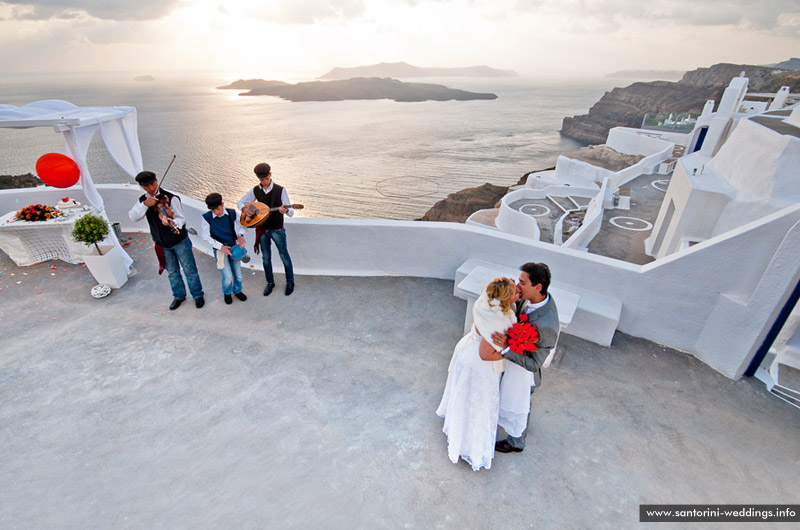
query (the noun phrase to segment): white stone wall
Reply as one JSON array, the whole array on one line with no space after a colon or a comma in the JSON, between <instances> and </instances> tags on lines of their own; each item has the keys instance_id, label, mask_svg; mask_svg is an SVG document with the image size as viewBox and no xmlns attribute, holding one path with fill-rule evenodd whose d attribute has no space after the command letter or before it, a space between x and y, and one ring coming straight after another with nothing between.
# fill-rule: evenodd
<instances>
[{"instance_id":1,"label":"white stone wall","mask_svg":"<svg viewBox=\"0 0 800 530\"><path fill-rule=\"evenodd\" d=\"M527 261L544 261L550 265L557 283L620 299L623 306L619 329L623 332L692 353L728 377L737 378L745 371L775 313L781 309L786 289L791 289L800 272L797 250L800 246L800 205L794 205L761 220L644 266L635 265L488 229L460 224L401 221L296 218L287 220L288 243L297 274L364 276L411 276L453 279L457 268L467 259L477 258L514 268ZM30 191L0 190L0 211L5 212L35 202L55 203L65 190ZM139 194L139 190L100 186L111 219L125 222L130 207ZM186 199L188 225L196 227L205 208L201 202ZM280 260L276 258L276 269L280 271Z\"/></svg>"},{"instance_id":2,"label":"white stone wall","mask_svg":"<svg viewBox=\"0 0 800 530\"><path fill-rule=\"evenodd\" d=\"M600 192L591 200L586 209L582 223L579 229L574 232L564 244L565 247L584 251L588 249L589 244L600 231L602 227L605 199L609 194L609 187L610 179L605 178Z\"/></svg>"},{"instance_id":3,"label":"white stone wall","mask_svg":"<svg viewBox=\"0 0 800 530\"><path fill-rule=\"evenodd\" d=\"M800 139L779 133L747 119L742 119L737 127L708 166L718 174L725 177L740 194L751 198L746 200L778 198L790 202L800 201L800 185L798 185L798 168L800 168Z\"/></svg>"},{"instance_id":4,"label":"white stone wall","mask_svg":"<svg viewBox=\"0 0 800 530\"><path fill-rule=\"evenodd\" d=\"M790 124L796 127L800 128L800 106L799 106L792 111L789 117L786 121Z\"/></svg>"},{"instance_id":5,"label":"white stone wall","mask_svg":"<svg viewBox=\"0 0 800 530\"><path fill-rule=\"evenodd\" d=\"M613 178L615 173L607 169L602 168L586 162L570 158L563 156L559 156L556 163L555 177L558 182L564 184L569 184L573 186L588 187L594 186L598 188L605 178L609 177Z\"/></svg>"},{"instance_id":6,"label":"white stone wall","mask_svg":"<svg viewBox=\"0 0 800 530\"><path fill-rule=\"evenodd\" d=\"M644 134L639 134L640 129L635 129L623 127L615 127L610 130L605 144L620 153L627 154L649 156L663 151L668 148L671 150L673 146L673 142L651 137ZM650 131L642 130L645 134ZM662 133L654 131L658 134Z\"/></svg>"}]
</instances>

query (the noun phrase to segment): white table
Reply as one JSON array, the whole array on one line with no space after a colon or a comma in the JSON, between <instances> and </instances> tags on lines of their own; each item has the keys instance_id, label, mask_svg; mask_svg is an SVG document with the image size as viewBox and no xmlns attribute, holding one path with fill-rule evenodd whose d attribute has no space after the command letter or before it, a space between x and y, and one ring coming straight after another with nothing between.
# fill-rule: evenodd
<instances>
[{"instance_id":1,"label":"white table","mask_svg":"<svg viewBox=\"0 0 800 530\"><path fill-rule=\"evenodd\" d=\"M94 213L91 208L84 210L80 207L61 211L66 215L53 219L34 222L15 220L16 211L12 211L0 217L0 248L19 266L26 266L54 259L58 259L74 264L83 262L82 256L87 253L86 245L73 241L72 234L75 222L86 213Z\"/></svg>"}]
</instances>

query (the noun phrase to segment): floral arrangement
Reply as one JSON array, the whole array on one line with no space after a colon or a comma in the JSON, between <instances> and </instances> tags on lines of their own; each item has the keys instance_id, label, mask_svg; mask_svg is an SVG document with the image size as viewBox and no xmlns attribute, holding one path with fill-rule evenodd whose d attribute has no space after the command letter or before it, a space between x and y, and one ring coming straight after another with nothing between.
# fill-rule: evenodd
<instances>
[{"instance_id":1,"label":"floral arrangement","mask_svg":"<svg viewBox=\"0 0 800 530\"><path fill-rule=\"evenodd\" d=\"M524 314L519 317L519 322L515 323L508 331L508 345L512 352L521 354L532 353L537 349L537 345L540 339L538 328L534 325L528 322L528 315Z\"/></svg>"},{"instance_id":2,"label":"floral arrangement","mask_svg":"<svg viewBox=\"0 0 800 530\"><path fill-rule=\"evenodd\" d=\"M51 218L58 217L62 215L60 211L57 208L40 204L33 205L30 205L20 210L16 214L16 218L20 220L31 221L45 221Z\"/></svg>"}]
</instances>

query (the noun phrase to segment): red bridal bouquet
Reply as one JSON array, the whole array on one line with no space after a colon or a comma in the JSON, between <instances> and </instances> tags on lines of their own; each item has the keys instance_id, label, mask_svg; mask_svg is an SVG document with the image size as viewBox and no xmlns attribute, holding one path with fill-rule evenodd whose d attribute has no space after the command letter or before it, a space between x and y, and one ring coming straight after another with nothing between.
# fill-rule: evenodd
<instances>
[{"instance_id":1,"label":"red bridal bouquet","mask_svg":"<svg viewBox=\"0 0 800 530\"><path fill-rule=\"evenodd\" d=\"M528 315L524 314L519 317L519 322L515 323L508 331L508 345L512 352L521 354L532 353L536 350L540 338L538 328L534 325L528 322Z\"/></svg>"},{"instance_id":2,"label":"red bridal bouquet","mask_svg":"<svg viewBox=\"0 0 800 530\"><path fill-rule=\"evenodd\" d=\"M61 212L55 208L50 206L39 204L34 205L30 205L22 209L16 213L16 218L20 220L31 221L44 221L48 219L61 216Z\"/></svg>"}]
</instances>

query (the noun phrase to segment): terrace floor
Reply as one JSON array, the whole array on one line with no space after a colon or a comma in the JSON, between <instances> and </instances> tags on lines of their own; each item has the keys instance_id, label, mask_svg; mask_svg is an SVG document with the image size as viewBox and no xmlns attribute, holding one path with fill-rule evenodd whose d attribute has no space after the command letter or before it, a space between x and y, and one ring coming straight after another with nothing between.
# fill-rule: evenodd
<instances>
[{"instance_id":1,"label":"terrace floor","mask_svg":"<svg viewBox=\"0 0 800 530\"><path fill-rule=\"evenodd\" d=\"M19 269L0 251L0 527L6 529L404 528L603 529L637 528L640 503L797 503L800 416L795 408L771 395L757 379L729 380L687 354L619 333L609 349L566 335L559 341L559 353L534 399L528 448L522 454L496 454L491 470L473 472L466 463L449 463L441 420L434 414L443 390L450 355L463 327L465 302L452 296L452 282L425 278L299 276L295 294L285 298L280 277L276 291L265 299L262 272L245 271L244 288L250 299L227 306L222 301L217 272L210 258L197 254L207 305L198 311L190 301L172 312L167 278L158 276L148 236L132 235L130 250L139 274L101 301L90 297L93 280L86 268L55 261ZM790 525L759 524L758 528L785 528ZM720 523L690 528L722 528Z\"/></svg>"},{"instance_id":2,"label":"terrace floor","mask_svg":"<svg viewBox=\"0 0 800 530\"><path fill-rule=\"evenodd\" d=\"M590 243L588 249L590 253L601 255L641 265L651 262L655 259L645 253L645 240L650 236L670 181L671 175L651 174L653 175L641 175L627 184L630 191L630 210L625 210L617 208L604 210L602 225L600 231Z\"/></svg>"}]
</instances>

